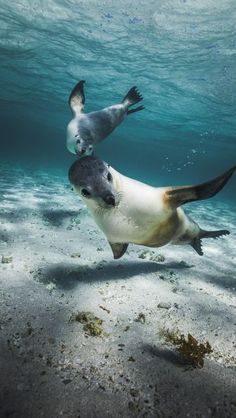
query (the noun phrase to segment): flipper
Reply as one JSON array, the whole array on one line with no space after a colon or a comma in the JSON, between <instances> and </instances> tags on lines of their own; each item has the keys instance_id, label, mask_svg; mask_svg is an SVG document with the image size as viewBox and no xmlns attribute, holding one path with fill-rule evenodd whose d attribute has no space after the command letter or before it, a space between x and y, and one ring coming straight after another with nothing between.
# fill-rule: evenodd
<instances>
[{"instance_id":1,"label":"flipper","mask_svg":"<svg viewBox=\"0 0 236 418\"><path fill-rule=\"evenodd\" d=\"M197 237L197 238L194 239L190 244L199 255L202 256L203 254L202 248L202 244L201 239Z\"/></svg>"},{"instance_id":2,"label":"flipper","mask_svg":"<svg viewBox=\"0 0 236 418\"><path fill-rule=\"evenodd\" d=\"M136 86L132 87L124 98L122 102L122 103L128 107L138 103L139 102L144 99L143 98L142 95L141 95ZM141 110L140 108L139 110Z\"/></svg>"},{"instance_id":3,"label":"flipper","mask_svg":"<svg viewBox=\"0 0 236 418\"><path fill-rule=\"evenodd\" d=\"M69 104L72 111L75 115L82 112L84 107L85 99L84 90L83 86L85 82L85 80L80 80L73 89L69 97Z\"/></svg>"},{"instance_id":4,"label":"flipper","mask_svg":"<svg viewBox=\"0 0 236 418\"><path fill-rule=\"evenodd\" d=\"M145 109L144 106L142 106L142 105L138 107L127 111L127 113L128 115L135 112L140 111L144 109Z\"/></svg>"},{"instance_id":5,"label":"flipper","mask_svg":"<svg viewBox=\"0 0 236 418\"><path fill-rule=\"evenodd\" d=\"M114 259L118 259L122 257L125 253L127 249L129 244L123 243L113 243L109 242L110 245L113 253Z\"/></svg>"},{"instance_id":6,"label":"flipper","mask_svg":"<svg viewBox=\"0 0 236 418\"><path fill-rule=\"evenodd\" d=\"M165 191L165 199L168 204L174 207L177 207L181 205L192 201L201 200L207 199L212 197L218 193L226 184L236 169L236 165L220 176L211 181L194 186L172 187Z\"/></svg>"},{"instance_id":7,"label":"flipper","mask_svg":"<svg viewBox=\"0 0 236 418\"><path fill-rule=\"evenodd\" d=\"M214 239L225 235L229 235L231 233L227 230L225 230L209 231L201 230L198 237L195 238L190 244L201 257L203 255L202 244L201 240L205 238L214 238Z\"/></svg>"}]
</instances>

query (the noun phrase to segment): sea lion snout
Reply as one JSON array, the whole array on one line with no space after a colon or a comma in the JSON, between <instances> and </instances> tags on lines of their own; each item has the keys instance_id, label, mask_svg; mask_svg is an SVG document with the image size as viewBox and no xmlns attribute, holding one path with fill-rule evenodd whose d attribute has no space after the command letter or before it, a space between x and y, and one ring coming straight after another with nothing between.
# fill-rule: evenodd
<instances>
[{"instance_id":1,"label":"sea lion snout","mask_svg":"<svg viewBox=\"0 0 236 418\"><path fill-rule=\"evenodd\" d=\"M86 151L86 147L83 147L81 150L80 154L81 153L82 156Z\"/></svg>"},{"instance_id":2,"label":"sea lion snout","mask_svg":"<svg viewBox=\"0 0 236 418\"><path fill-rule=\"evenodd\" d=\"M92 154L93 152L93 145L88 143L85 142L87 141L79 140L80 141L76 143L75 148L75 153L80 157L84 156L88 156Z\"/></svg>"},{"instance_id":3,"label":"sea lion snout","mask_svg":"<svg viewBox=\"0 0 236 418\"><path fill-rule=\"evenodd\" d=\"M112 194L107 194L103 199L104 201L107 205L115 207L116 205L116 200L114 195Z\"/></svg>"}]
</instances>

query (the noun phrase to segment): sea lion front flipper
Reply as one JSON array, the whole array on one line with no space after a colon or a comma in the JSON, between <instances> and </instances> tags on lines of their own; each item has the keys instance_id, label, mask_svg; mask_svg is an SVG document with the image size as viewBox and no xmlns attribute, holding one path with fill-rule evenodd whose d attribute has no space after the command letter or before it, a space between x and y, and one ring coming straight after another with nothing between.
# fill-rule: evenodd
<instances>
[{"instance_id":1,"label":"sea lion front flipper","mask_svg":"<svg viewBox=\"0 0 236 418\"><path fill-rule=\"evenodd\" d=\"M69 97L69 105L72 111L75 115L82 112L84 107L85 99L84 90L83 86L85 82L85 80L80 80L73 89Z\"/></svg>"},{"instance_id":2,"label":"sea lion front flipper","mask_svg":"<svg viewBox=\"0 0 236 418\"><path fill-rule=\"evenodd\" d=\"M168 204L174 207L177 207L185 203L198 200L202 200L210 198L217 194L226 184L236 169L236 165L224 173L211 181L194 186L172 187L166 190L165 195L165 199Z\"/></svg>"},{"instance_id":3,"label":"sea lion front flipper","mask_svg":"<svg viewBox=\"0 0 236 418\"><path fill-rule=\"evenodd\" d=\"M123 243L113 243L109 242L110 245L113 253L114 259L118 259L122 257L125 253L127 249L129 244Z\"/></svg>"}]
</instances>

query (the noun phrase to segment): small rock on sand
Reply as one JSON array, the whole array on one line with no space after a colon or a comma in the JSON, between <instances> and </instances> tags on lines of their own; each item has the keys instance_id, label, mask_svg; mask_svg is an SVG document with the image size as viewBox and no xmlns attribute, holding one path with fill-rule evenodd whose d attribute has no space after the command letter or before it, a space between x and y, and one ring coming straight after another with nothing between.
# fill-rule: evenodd
<instances>
[{"instance_id":1,"label":"small rock on sand","mask_svg":"<svg viewBox=\"0 0 236 418\"><path fill-rule=\"evenodd\" d=\"M70 255L72 259L73 258L80 258L81 256L82 255L78 252L76 253L74 253Z\"/></svg>"},{"instance_id":2,"label":"small rock on sand","mask_svg":"<svg viewBox=\"0 0 236 418\"><path fill-rule=\"evenodd\" d=\"M171 304L169 303L164 302L160 302L157 306L159 308L166 309L170 309L171 308Z\"/></svg>"},{"instance_id":3,"label":"small rock on sand","mask_svg":"<svg viewBox=\"0 0 236 418\"><path fill-rule=\"evenodd\" d=\"M146 319L144 314L143 313L139 313L138 317L135 319L135 322L139 322L143 324L146 322Z\"/></svg>"},{"instance_id":4,"label":"small rock on sand","mask_svg":"<svg viewBox=\"0 0 236 418\"><path fill-rule=\"evenodd\" d=\"M161 254L157 254L153 251L145 250L139 254L139 258L148 260L158 262L163 262L165 261L165 257Z\"/></svg>"},{"instance_id":5,"label":"small rock on sand","mask_svg":"<svg viewBox=\"0 0 236 418\"><path fill-rule=\"evenodd\" d=\"M4 256L3 254L1 262L4 264L8 264L12 262L13 260L13 256Z\"/></svg>"}]
</instances>

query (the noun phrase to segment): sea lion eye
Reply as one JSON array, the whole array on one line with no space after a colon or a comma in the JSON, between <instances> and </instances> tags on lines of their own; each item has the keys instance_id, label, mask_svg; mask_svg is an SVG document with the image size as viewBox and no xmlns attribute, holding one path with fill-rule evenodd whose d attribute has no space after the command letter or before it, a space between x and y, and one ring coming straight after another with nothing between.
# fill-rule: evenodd
<instances>
[{"instance_id":1,"label":"sea lion eye","mask_svg":"<svg viewBox=\"0 0 236 418\"><path fill-rule=\"evenodd\" d=\"M107 179L110 183L112 180L112 176L109 171L107 175Z\"/></svg>"},{"instance_id":2,"label":"sea lion eye","mask_svg":"<svg viewBox=\"0 0 236 418\"><path fill-rule=\"evenodd\" d=\"M79 138L76 142L76 144L79 144L81 141Z\"/></svg>"},{"instance_id":3,"label":"sea lion eye","mask_svg":"<svg viewBox=\"0 0 236 418\"><path fill-rule=\"evenodd\" d=\"M83 196L88 198L90 196L90 192L86 189L84 187L81 191L81 193Z\"/></svg>"}]
</instances>

